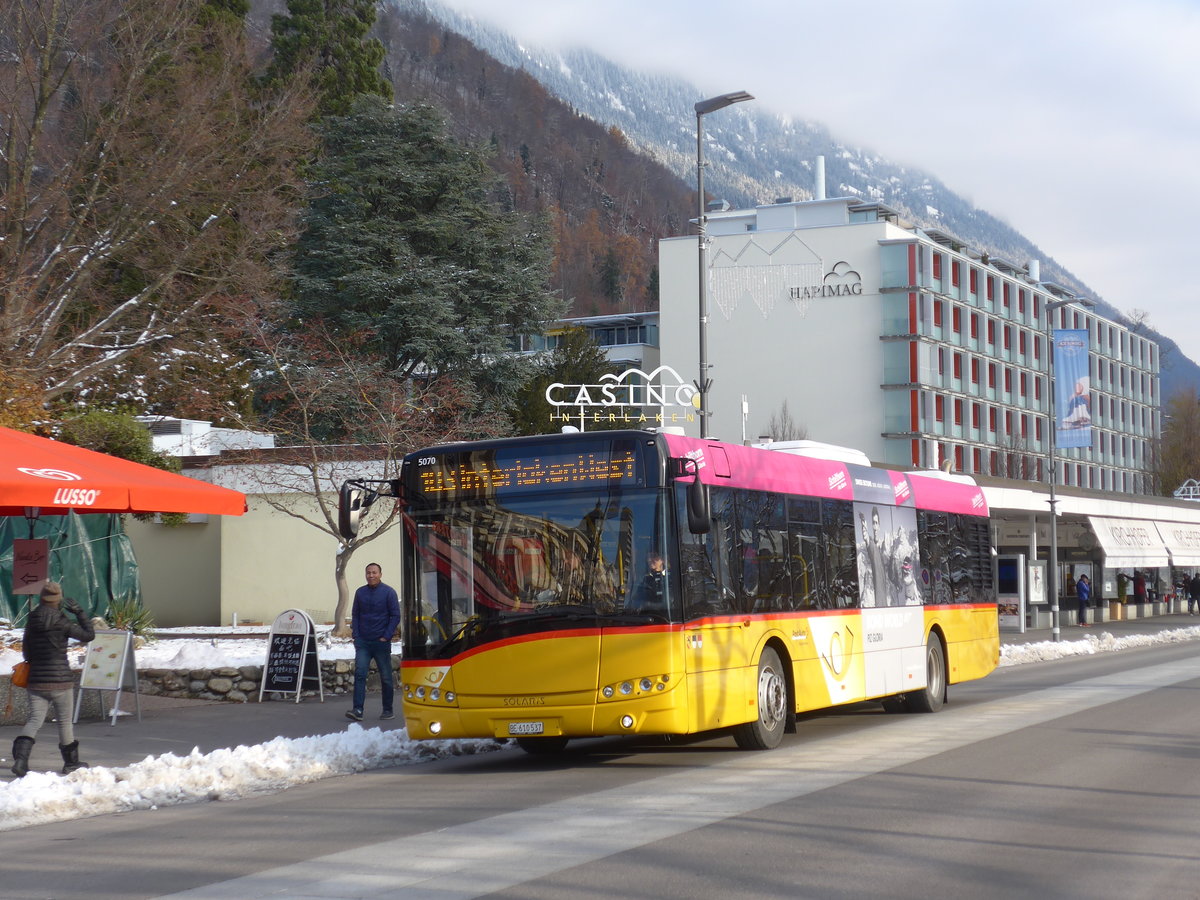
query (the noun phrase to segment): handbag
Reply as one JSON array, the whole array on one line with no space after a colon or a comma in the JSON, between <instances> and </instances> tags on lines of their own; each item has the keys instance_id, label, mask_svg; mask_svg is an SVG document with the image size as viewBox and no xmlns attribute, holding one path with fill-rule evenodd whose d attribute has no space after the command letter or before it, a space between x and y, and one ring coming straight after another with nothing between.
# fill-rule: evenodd
<instances>
[{"instance_id":1,"label":"handbag","mask_svg":"<svg viewBox=\"0 0 1200 900\"><path fill-rule=\"evenodd\" d=\"M21 661L14 666L11 678L11 685L17 687L26 687L28 683L29 671L29 663L25 661Z\"/></svg>"}]
</instances>

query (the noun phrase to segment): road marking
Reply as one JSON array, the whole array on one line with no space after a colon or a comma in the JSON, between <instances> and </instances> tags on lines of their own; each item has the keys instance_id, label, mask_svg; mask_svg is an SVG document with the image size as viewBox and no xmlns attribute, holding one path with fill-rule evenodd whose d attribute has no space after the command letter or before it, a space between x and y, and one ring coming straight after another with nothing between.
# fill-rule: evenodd
<instances>
[{"instance_id":1,"label":"road marking","mask_svg":"<svg viewBox=\"0 0 1200 900\"><path fill-rule=\"evenodd\" d=\"M281 896L296 900L469 900L731 818L1034 725L1200 677L1200 659L1192 659L1084 680L1008 699L986 702L962 711L948 708L936 716L916 715L890 718L872 730L868 741L860 734L811 739L770 753L746 753L705 769L699 780L694 771L681 772L440 830L357 848L170 895L171 900L247 900Z\"/></svg>"}]
</instances>

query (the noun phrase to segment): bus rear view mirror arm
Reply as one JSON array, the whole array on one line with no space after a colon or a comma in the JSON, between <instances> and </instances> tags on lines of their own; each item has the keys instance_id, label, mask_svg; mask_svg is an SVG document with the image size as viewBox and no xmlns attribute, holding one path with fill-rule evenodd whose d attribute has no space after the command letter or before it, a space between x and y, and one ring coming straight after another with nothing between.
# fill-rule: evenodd
<instances>
[{"instance_id":1,"label":"bus rear view mirror arm","mask_svg":"<svg viewBox=\"0 0 1200 900\"><path fill-rule=\"evenodd\" d=\"M374 502L381 497L401 498L401 484L399 479L351 479L342 484L339 495L338 518L338 530L344 540L349 541L357 536L362 517Z\"/></svg>"}]
</instances>

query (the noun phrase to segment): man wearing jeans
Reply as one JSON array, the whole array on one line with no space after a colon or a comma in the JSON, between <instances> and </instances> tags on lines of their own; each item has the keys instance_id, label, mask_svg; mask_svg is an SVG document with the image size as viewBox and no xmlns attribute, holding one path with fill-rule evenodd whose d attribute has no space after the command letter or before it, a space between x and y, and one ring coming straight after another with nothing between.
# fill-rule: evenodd
<instances>
[{"instance_id":1,"label":"man wearing jeans","mask_svg":"<svg viewBox=\"0 0 1200 900\"><path fill-rule=\"evenodd\" d=\"M375 662L382 685L382 719L393 719L394 681L391 661L392 639L400 622L399 602L395 590L382 582L382 569L376 562L366 566L365 574L367 583L356 591L352 609L352 632L355 648L355 675L353 693L353 708L346 712L346 717L356 721L363 720L367 678L371 661Z\"/></svg>"}]
</instances>

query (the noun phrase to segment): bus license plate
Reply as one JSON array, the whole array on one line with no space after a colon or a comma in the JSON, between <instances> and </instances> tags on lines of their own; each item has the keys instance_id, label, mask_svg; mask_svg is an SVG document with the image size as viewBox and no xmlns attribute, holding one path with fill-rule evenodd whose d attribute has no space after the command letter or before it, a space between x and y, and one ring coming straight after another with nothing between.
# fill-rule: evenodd
<instances>
[{"instance_id":1,"label":"bus license plate","mask_svg":"<svg viewBox=\"0 0 1200 900\"><path fill-rule=\"evenodd\" d=\"M508 733L511 735L529 735L542 734L544 731L544 722L510 722L508 725Z\"/></svg>"}]
</instances>

